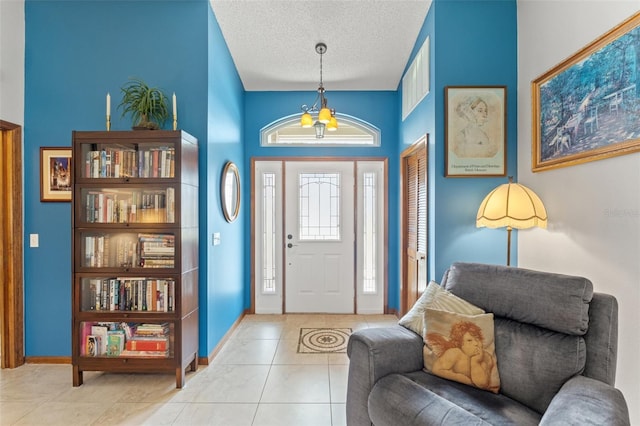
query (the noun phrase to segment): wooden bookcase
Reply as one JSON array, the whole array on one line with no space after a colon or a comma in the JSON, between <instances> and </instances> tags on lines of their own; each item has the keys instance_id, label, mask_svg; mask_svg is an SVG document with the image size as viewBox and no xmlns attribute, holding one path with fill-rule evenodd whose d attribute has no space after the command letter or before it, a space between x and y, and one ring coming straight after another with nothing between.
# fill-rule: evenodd
<instances>
[{"instance_id":1,"label":"wooden bookcase","mask_svg":"<svg viewBox=\"0 0 640 426\"><path fill-rule=\"evenodd\" d=\"M186 368L196 371L198 359L198 147L195 137L181 131L140 130L136 131L73 131L72 283L73 295L72 348L73 386L83 385L83 371L146 372L175 372L177 388L184 386Z\"/></svg>"}]
</instances>

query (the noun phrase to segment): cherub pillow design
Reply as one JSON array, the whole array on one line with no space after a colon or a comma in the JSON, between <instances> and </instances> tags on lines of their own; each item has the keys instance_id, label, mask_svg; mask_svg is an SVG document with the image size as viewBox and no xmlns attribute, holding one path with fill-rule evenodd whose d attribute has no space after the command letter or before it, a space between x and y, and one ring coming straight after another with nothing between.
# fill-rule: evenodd
<instances>
[{"instance_id":1,"label":"cherub pillow design","mask_svg":"<svg viewBox=\"0 0 640 426\"><path fill-rule=\"evenodd\" d=\"M423 349L424 363L425 370L437 376L493 392L498 393L500 386L500 381L495 353L493 314L469 315L460 314L427 308L425 312L425 322L427 333L424 337L425 344Z\"/></svg>"}]
</instances>

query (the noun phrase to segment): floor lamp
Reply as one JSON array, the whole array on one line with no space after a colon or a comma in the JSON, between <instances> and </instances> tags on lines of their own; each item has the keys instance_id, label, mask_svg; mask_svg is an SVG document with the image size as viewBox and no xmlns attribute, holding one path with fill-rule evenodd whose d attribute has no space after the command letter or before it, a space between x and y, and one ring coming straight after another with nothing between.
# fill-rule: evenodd
<instances>
[{"instance_id":1,"label":"floor lamp","mask_svg":"<svg viewBox=\"0 0 640 426\"><path fill-rule=\"evenodd\" d=\"M478 210L476 221L476 227L501 228L506 226L508 235L507 242L507 266L510 266L511 236L512 228L523 229L536 227L547 228L547 215L545 207L539 197L530 189L520 184L513 182L513 178L509 176L509 183L501 185L491 191L483 200Z\"/></svg>"}]
</instances>

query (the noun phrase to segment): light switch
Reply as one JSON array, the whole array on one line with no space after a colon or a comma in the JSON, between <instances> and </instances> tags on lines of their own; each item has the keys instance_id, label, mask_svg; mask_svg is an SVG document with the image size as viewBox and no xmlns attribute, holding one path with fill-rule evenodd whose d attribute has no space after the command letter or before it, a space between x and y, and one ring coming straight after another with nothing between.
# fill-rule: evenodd
<instances>
[{"instance_id":1,"label":"light switch","mask_svg":"<svg viewBox=\"0 0 640 426\"><path fill-rule=\"evenodd\" d=\"M39 247L39 234L30 234L30 247Z\"/></svg>"},{"instance_id":2,"label":"light switch","mask_svg":"<svg viewBox=\"0 0 640 426\"><path fill-rule=\"evenodd\" d=\"M214 246L220 245L221 243L221 236L219 232L215 232L217 233L213 233L213 242L212 242Z\"/></svg>"}]
</instances>

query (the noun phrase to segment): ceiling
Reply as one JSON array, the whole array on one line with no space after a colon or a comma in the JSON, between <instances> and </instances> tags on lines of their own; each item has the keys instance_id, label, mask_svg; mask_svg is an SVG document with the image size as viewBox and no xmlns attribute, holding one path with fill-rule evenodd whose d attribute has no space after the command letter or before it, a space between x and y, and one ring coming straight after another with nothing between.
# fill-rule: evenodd
<instances>
[{"instance_id":1,"label":"ceiling","mask_svg":"<svg viewBox=\"0 0 640 426\"><path fill-rule=\"evenodd\" d=\"M325 42L328 51L323 55L323 80L326 90L396 90L432 0L345 0L337 1L283 0L209 0L245 89L249 91L276 91L315 90L320 80L320 55L314 50L317 42Z\"/></svg>"}]
</instances>

